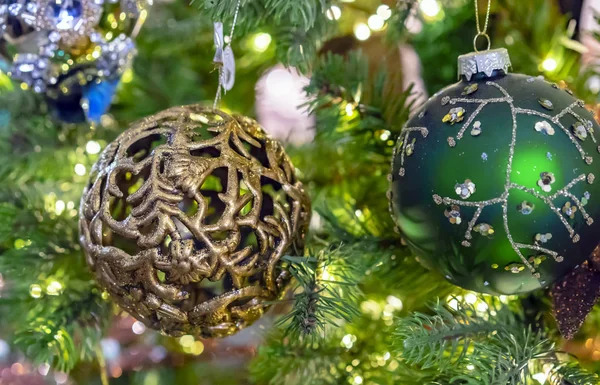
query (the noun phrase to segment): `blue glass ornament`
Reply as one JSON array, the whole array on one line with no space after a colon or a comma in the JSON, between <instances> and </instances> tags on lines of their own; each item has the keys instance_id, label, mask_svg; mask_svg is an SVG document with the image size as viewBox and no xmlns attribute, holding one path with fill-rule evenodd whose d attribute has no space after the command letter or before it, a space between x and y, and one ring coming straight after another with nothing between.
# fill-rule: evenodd
<instances>
[{"instance_id":1,"label":"blue glass ornament","mask_svg":"<svg viewBox=\"0 0 600 385\"><path fill-rule=\"evenodd\" d=\"M94 81L83 87L83 102L87 106L84 110L88 121L98 123L101 117L108 112L120 81L120 77Z\"/></svg>"}]
</instances>

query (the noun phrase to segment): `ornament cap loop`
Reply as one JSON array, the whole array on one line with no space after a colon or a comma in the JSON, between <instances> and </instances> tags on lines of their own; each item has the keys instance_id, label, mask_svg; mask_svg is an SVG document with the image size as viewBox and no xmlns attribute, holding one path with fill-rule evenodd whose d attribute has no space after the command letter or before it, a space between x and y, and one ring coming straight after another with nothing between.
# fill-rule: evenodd
<instances>
[{"instance_id":1,"label":"ornament cap loop","mask_svg":"<svg viewBox=\"0 0 600 385\"><path fill-rule=\"evenodd\" d=\"M471 80L472 76L479 73L483 73L487 77L491 77L496 70L501 70L508 74L508 69L511 65L510 58L508 52L505 48L498 48L500 49L489 50L478 52L473 52L468 54L462 55L458 57L458 77L464 76L469 81Z\"/></svg>"}]
</instances>

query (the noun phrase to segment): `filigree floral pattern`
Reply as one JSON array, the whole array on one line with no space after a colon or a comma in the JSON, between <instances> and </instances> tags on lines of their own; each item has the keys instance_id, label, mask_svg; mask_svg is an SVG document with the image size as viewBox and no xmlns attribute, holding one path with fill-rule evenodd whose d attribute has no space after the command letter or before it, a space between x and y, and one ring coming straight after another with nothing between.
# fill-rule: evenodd
<instances>
[{"instance_id":1,"label":"filigree floral pattern","mask_svg":"<svg viewBox=\"0 0 600 385\"><path fill-rule=\"evenodd\" d=\"M83 195L80 216L81 241L89 264L102 287L109 292L118 304L147 325L170 335L192 334L210 337L232 334L260 317L266 306L265 302L281 297L290 276L279 260L285 254L303 255L303 241L310 217L310 201L300 182L296 180L293 166L279 143L270 139L254 120L238 116L230 116L221 111L194 105L170 109L136 123L108 146L93 170L90 182Z\"/></svg>"}]
</instances>

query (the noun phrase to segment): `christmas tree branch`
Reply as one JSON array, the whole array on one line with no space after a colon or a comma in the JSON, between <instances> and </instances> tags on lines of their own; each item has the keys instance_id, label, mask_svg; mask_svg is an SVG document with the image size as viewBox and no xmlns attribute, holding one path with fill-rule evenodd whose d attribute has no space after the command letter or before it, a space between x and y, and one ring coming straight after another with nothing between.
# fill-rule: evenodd
<instances>
[{"instance_id":1,"label":"christmas tree branch","mask_svg":"<svg viewBox=\"0 0 600 385\"><path fill-rule=\"evenodd\" d=\"M340 321L350 322L358 315L357 302L361 295L358 283L361 273L359 269L352 249L341 246L331 249L323 250L314 258L285 257L284 261L290 263L290 271L297 283L296 287L291 291L295 292L292 311L279 320L279 325L284 326L284 334L294 340L306 338L311 342L323 336L325 332L326 325L337 325Z\"/></svg>"},{"instance_id":2,"label":"christmas tree branch","mask_svg":"<svg viewBox=\"0 0 600 385\"><path fill-rule=\"evenodd\" d=\"M541 373L546 377L543 368L550 364L550 370L545 372L553 376L574 384L593 383L588 381L594 377L580 368L559 359L554 343L549 340L546 328L534 331L527 325L520 311L499 303L480 300L485 305L477 307L454 299L454 309L438 303L432 307L432 314L414 313L399 321L397 331L398 349L407 363L424 368L436 368L445 374L451 383L472 384L528 384Z\"/></svg>"}]
</instances>

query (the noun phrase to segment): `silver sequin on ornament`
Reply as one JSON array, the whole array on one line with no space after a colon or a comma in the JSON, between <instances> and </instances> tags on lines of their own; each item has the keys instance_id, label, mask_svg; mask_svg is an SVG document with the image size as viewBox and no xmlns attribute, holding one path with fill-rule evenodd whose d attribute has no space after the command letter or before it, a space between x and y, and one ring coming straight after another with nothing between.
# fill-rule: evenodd
<instances>
[{"instance_id":1,"label":"silver sequin on ornament","mask_svg":"<svg viewBox=\"0 0 600 385\"><path fill-rule=\"evenodd\" d=\"M465 87L462 93L463 96L468 95L475 93L478 89L478 85L476 82Z\"/></svg>"},{"instance_id":2,"label":"silver sequin on ornament","mask_svg":"<svg viewBox=\"0 0 600 385\"><path fill-rule=\"evenodd\" d=\"M511 263L505 266L505 270L506 270L514 274L517 274L525 270L525 266L523 264L519 263Z\"/></svg>"},{"instance_id":3,"label":"silver sequin on ornament","mask_svg":"<svg viewBox=\"0 0 600 385\"><path fill-rule=\"evenodd\" d=\"M453 125L454 124L460 122L464 119L465 109L461 107L457 107L450 109L450 111L443 117L442 121L446 123L447 122Z\"/></svg>"},{"instance_id":4,"label":"silver sequin on ornament","mask_svg":"<svg viewBox=\"0 0 600 385\"><path fill-rule=\"evenodd\" d=\"M476 121L473 123L473 127L470 133L473 136L479 136L481 133L482 132L481 127L481 123L480 121Z\"/></svg>"},{"instance_id":5,"label":"silver sequin on ornament","mask_svg":"<svg viewBox=\"0 0 600 385\"><path fill-rule=\"evenodd\" d=\"M586 191L580 201L582 206L583 206L587 205L591 197L591 194L587 191Z\"/></svg>"},{"instance_id":6,"label":"silver sequin on ornament","mask_svg":"<svg viewBox=\"0 0 600 385\"><path fill-rule=\"evenodd\" d=\"M536 243L547 243L551 238L552 240L552 234L550 233L540 234L542 233L537 233L534 238Z\"/></svg>"},{"instance_id":7,"label":"silver sequin on ornament","mask_svg":"<svg viewBox=\"0 0 600 385\"><path fill-rule=\"evenodd\" d=\"M554 107L553 103L549 100L544 98L539 98L541 99L538 99L539 104L543 107L548 110L553 110L554 108Z\"/></svg>"},{"instance_id":8,"label":"silver sequin on ornament","mask_svg":"<svg viewBox=\"0 0 600 385\"><path fill-rule=\"evenodd\" d=\"M405 148L406 157L407 156L412 156L414 152L414 147L416 140L414 137L411 142L412 143L407 144Z\"/></svg>"},{"instance_id":9,"label":"silver sequin on ornament","mask_svg":"<svg viewBox=\"0 0 600 385\"><path fill-rule=\"evenodd\" d=\"M450 208L445 210L444 214L448 219L451 224L454 224L459 225L462 221L460 214L460 207L456 205L452 205Z\"/></svg>"},{"instance_id":10,"label":"silver sequin on ornament","mask_svg":"<svg viewBox=\"0 0 600 385\"><path fill-rule=\"evenodd\" d=\"M537 183L540 188L545 192L550 192L552 189L551 185L556 181L554 174L550 172L542 172L540 175L540 179Z\"/></svg>"},{"instance_id":11,"label":"silver sequin on ornament","mask_svg":"<svg viewBox=\"0 0 600 385\"><path fill-rule=\"evenodd\" d=\"M490 225L486 223L481 223L474 226L473 231L477 232L483 236L488 237L494 234L494 228Z\"/></svg>"},{"instance_id":12,"label":"silver sequin on ornament","mask_svg":"<svg viewBox=\"0 0 600 385\"><path fill-rule=\"evenodd\" d=\"M476 192L476 186L470 179L466 179L464 183L460 184L457 183L454 188L457 195L459 195L462 199L466 199L470 197L472 194Z\"/></svg>"},{"instance_id":13,"label":"silver sequin on ornament","mask_svg":"<svg viewBox=\"0 0 600 385\"><path fill-rule=\"evenodd\" d=\"M588 133L588 131L582 122L581 123L580 121L573 124L572 127L573 134L580 140L583 141L587 139Z\"/></svg>"},{"instance_id":14,"label":"silver sequin on ornament","mask_svg":"<svg viewBox=\"0 0 600 385\"><path fill-rule=\"evenodd\" d=\"M535 130L545 135L548 135L553 136L555 133L555 131L551 124L546 121L540 121L535 123Z\"/></svg>"},{"instance_id":15,"label":"silver sequin on ornament","mask_svg":"<svg viewBox=\"0 0 600 385\"><path fill-rule=\"evenodd\" d=\"M576 213L578 209L577 206L571 204L571 202L566 202L563 207L562 210L562 212L566 214L569 218L574 219L575 217L575 213Z\"/></svg>"},{"instance_id":16,"label":"silver sequin on ornament","mask_svg":"<svg viewBox=\"0 0 600 385\"><path fill-rule=\"evenodd\" d=\"M532 213L535 207L536 206L532 203L527 201L523 201L517 206L517 210L522 214L524 215L528 215Z\"/></svg>"}]
</instances>

